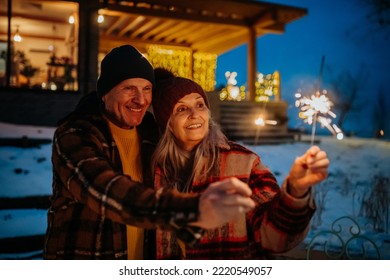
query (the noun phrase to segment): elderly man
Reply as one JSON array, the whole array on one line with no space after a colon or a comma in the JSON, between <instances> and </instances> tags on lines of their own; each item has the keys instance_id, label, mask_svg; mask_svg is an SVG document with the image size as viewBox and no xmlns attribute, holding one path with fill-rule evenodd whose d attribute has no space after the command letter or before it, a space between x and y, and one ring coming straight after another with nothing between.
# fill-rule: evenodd
<instances>
[{"instance_id":1,"label":"elderly man","mask_svg":"<svg viewBox=\"0 0 390 280\"><path fill-rule=\"evenodd\" d=\"M160 228L174 231L185 243L190 244L201 237L203 229L210 229L237 218L244 211L248 211L253 208L254 202L249 198L251 192L247 185L236 179L229 179L211 184L204 194L181 194L175 191L154 191L150 171L150 158L158 137L158 130L153 117L147 110L151 103L154 80L153 68L146 58L133 46L125 45L114 49L106 55L101 64L101 73L97 83L97 91L85 96L71 114L61 121L54 135L52 156L53 172L53 192L48 213L48 224L44 252L44 259L140 259L149 258L144 254L146 246L153 246L154 239L149 237L146 229Z\"/></svg>"}]
</instances>

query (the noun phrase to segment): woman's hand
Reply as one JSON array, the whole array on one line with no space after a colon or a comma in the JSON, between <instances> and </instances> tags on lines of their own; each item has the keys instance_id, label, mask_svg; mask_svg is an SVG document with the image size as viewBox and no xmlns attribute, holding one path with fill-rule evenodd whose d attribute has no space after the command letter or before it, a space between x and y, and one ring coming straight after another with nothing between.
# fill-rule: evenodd
<instances>
[{"instance_id":1,"label":"woman's hand","mask_svg":"<svg viewBox=\"0 0 390 280\"><path fill-rule=\"evenodd\" d=\"M311 186L319 183L325 179L328 175L329 160L327 156L326 152L322 151L318 146L313 146L307 150L305 154L300 157L296 158L290 170L290 172L287 178L287 182L289 189L289 193L293 196L298 198L303 196L307 193Z\"/></svg>"}]
</instances>

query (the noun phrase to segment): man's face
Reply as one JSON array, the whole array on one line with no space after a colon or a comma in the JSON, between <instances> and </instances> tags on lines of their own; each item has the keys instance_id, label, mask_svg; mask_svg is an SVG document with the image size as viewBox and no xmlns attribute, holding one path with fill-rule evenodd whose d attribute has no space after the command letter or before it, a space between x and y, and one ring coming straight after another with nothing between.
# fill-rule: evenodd
<instances>
[{"instance_id":1,"label":"man's face","mask_svg":"<svg viewBox=\"0 0 390 280\"><path fill-rule=\"evenodd\" d=\"M210 119L209 111L202 96L198 93L192 93L185 96L178 101L174 107L170 120L170 128L182 149L188 151L192 151L206 136L209 130L209 117Z\"/></svg>"},{"instance_id":2,"label":"man's face","mask_svg":"<svg viewBox=\"0 0 390 280\"><path fill-rule=\"evenodd\" d=\"M101 98L105 105L105 110L117 125L123 128L129 128L140 124L152 100L152 83L146 79L140 78L132 78L123 81L113 88L105 95Z\"/></svg>"}]
</instances>

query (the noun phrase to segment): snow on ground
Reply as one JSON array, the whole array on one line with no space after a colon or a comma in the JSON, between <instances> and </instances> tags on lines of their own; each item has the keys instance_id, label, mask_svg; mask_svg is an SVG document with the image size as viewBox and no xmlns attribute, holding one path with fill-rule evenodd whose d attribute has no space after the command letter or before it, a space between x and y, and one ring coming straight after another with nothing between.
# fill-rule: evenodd
<instances>
[{"instance_id":1,"label":"snow on ground","mask_svg":"<svg viewBox=\"0 0 390 280\"><path fill-rule=\"evenodd\" d=\"M361 234L373 240L379 248L383 259L390 259L390 223L383 213L389 213L390 195L390 142L372 139L348 138L340 141L330 137L322 136L317 138L320 148L326 151L331 162L328 179L316 187L316 194L317 210L312 222L312 227L304 243L307 244L320 232L331 229L332 222L343 216L350 216L359 223ZM0 146L0 197L21 197L31 195L47 195L51 193L51 143L32 148L24 148ZM0 238L25 235L44 234L46 227L46 210L0 210ZM264 164L268 166L281 184L288 173L291 165L296 157L302 155L310 146L309 140L287 144L271 145L246 146L259 154ZM52 139L54 128L15 125L0 123L0 138L12 138L26 136L30 138ZM363 203L370 205L373 211L378 210L383 212L373 214L376 224L364 214ZM381 207L379 201L387 205ZM372 193L375 184L378 188ZM318 240L325 237L319 235Z\"/></svg>"}]
</instances>

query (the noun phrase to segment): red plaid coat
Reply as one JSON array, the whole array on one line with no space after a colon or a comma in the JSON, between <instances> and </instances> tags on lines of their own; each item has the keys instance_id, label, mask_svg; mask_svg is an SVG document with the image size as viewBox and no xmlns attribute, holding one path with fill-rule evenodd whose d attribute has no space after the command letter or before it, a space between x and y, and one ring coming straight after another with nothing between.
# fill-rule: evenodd
<instances>
[{"instance_id":1,"label":"red plaid coat","mask_svg":"<svg viewBox=\"0 0 390 280\"><path fill-rule=\"evenodd\" d=\"M249 184L253 191L253 198L257 205L255 209L247 214L243 214L241 219L236 222L227 224L214 230L208 230L198 244L190 248L186 247L185 258L181 253L180 246L174 233L157 229L156 238L157 259L261 259L270 258L272 253L280 253L293 248L305 238L311 218L314 212L315 207L311 192L303 198L297 199L289 195L286 190L286 186L279 187L274 176L262 163L258 155L238 144L230 142L228 146L220 147L221 158L216 175L202 180L200 174L196 174L191 191L197 193L201 192L211 183L228 177L235 176ZM166 188L166 183L160 169L156 171L155 178L155 185L157 189Z\"/></svg>"}]
</instances>

